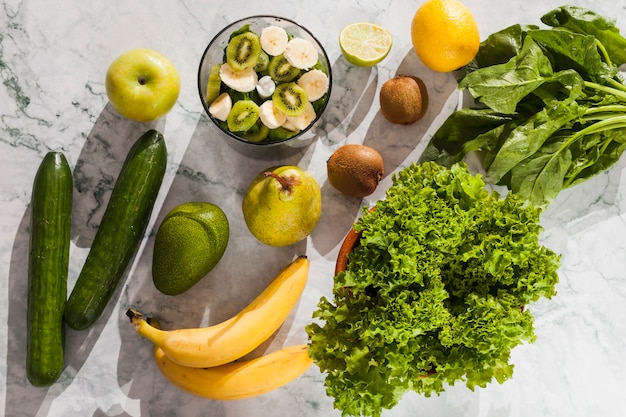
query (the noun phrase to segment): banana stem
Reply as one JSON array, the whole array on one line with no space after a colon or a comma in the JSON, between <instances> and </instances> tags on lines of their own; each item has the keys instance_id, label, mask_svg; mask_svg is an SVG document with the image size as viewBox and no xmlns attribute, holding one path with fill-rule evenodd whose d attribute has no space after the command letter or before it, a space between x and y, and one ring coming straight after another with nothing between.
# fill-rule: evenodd
<instances>
[{"instance_id":1,"label":"banana stem","mask_svg":"<svg viewBox=\"0 0 626 417\"><path fill-rule=\"evenodd\" d=\"M131 324L133 325L137 333L158 345L162 343L167 332L162 330L160 330L158 322L156 322L156 327L151 325L145 318L144 320L143 314L136 310L131 308L129 308L126 313L126 314L130 319Z\"/></svg>"},{"instance_id":2,"label":"banana stem","mask_svg":"<svg viewBox=\"0 0 626 417\"><path fill-rule=\"evenodd\" d=\"M130 318L131 324L135 325L135 322L143 319L143 314L136 310L132 308L129 308L126 313L126 316Z\"/></svg>"}]
</instances>

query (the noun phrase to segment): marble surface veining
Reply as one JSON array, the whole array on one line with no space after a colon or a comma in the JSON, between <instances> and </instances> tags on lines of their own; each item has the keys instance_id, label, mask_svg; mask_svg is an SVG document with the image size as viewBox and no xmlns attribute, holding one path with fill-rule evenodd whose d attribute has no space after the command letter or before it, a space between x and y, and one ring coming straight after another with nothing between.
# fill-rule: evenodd
<instances>
[{"instance_id":1,"label":"marble surface veining","mask_svg":"<svg viewBox=\"0 0 626 417\"><path fill-rule=\"evenodd\" d=\"M245 306L289 260L304 252L312 261L310 279L302 299L282 329L254 354L307 340L303 327L308 323L319 297L330 293L334 263L342 239L361 209L382 197L393 172L418 159L429 138L458 102L454 75L431 72L420 63L410 46L410 19L422 1L330 0L280 2L260 1L182 1L112 0L105 2L22 0L1 0L0 5L0 252L0 415L44 417L103 416L320 417L341 416L326 396L320 371L312 366L301 378L280 389L255 398L224 403L192 396L171 385L160 375L152 359L150 343L135 334L124 314L130 305L160 318L164 327L198 326L219 322ZM563 192L542 216L544 244L563 254L557 297L532 304L538 341L513 350L514 375L511 380L471 392L460 383L432 399L410 394L384 416L549 417L623 416L626 411L623 396L626 386L626 163L624 156L615 166L585 183ZM130 144L151 126L165 135L169 154L167 172L145 239L101 319L86 332L66 331L66 368L58 382L48 388L32 388L25 378L25 327L29 205L33 176L47 150L64 151L75 177L69 288L73 285L92 241L116 177ZM195 83L199 60L207 43L225 24L253 14L274 14L296 20L312 31L324 45L331 60L334 82L330 105L317 129L315 142L297 153L262 159L248 157L228 147L202 111ZM217 203L228 215L232 235L222 262L192 290L175 298L162 295L153 287L150 276L154 228L172 207L191 199ZM307 240L286 248L270 248L256 241L246 229L240 210L242 195L254 175L275 163L295 164L311 171L322 186L324 211L319 226ZM110 62L119 54L134 47L154 48L169 57L181 72L181 93L177 104L165 118L147 125L122 119L107 102L103 77ZM376 193L361 201L340 195L326 181L325 161L335 149L344 143L366 143L383 154L386 176ZM420 76L429 88L430 106L424 119L411 126L389 125L378 111L378 91L383 82L399 72ZM342 57L336 39L341 28L354 21L374 21L390 29L395 41L389 56L375 68L360 68L349 65ZM505 1L465 0L477 19L482 38L513 23L538 23L540 16L563 2L552 0ZM626 34L626 0L597 2L574 0L567 3L582 5L615 19Z\"/></svg>"}]
</instances>

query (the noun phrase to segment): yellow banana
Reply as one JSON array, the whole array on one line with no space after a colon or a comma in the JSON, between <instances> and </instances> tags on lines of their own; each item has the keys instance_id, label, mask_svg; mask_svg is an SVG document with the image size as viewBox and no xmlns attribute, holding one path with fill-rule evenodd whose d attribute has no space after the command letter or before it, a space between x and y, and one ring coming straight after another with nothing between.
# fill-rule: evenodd
<instances>
[{"instance_id":1,"label":"yellow banana","mask_svg":"<svg viewBox=\"0 0 626 417\"><path fill-rule=\"evenodd\" d=\"M161 330L144 319L142 314L131 308L126 312L137 332L151 341L162 350L164 355L177 364L189 367L204 368L217 366L231 362L249 353L271 336L283 323L299 299L306 285L310 264L306 256L299 256L277 275L264 291L245 308L230 319L210 327L169 330Z\"/></svg>"},{"instance_id":2,"label":"yellow banana","mask_svg":"<svg viewBox=\"0 0 626 417\"><path fill-rule=\"evenodd\" d=\"M154 357L161 372L171 383L192 394L217 400L230 400L246 398L262 394L280 387L294 380L306 371L312 363L307 351L307 345L297 345L284 348L266 355L249 360L228 363L223 365L207 368L193 368L180 365L169 359L161 348L155 346Z\"/></svg>"}]
</instances>

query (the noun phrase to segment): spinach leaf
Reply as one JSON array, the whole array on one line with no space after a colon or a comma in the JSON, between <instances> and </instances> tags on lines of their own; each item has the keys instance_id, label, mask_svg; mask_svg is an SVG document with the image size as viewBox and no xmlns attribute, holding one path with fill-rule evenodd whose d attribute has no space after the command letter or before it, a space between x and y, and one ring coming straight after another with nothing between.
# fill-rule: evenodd
<instances>
[{"instance_id":1,"label":"spinach leaf","mask_svg":"<svg viewBox=\"0 0 626 417\"><path fill-rule=\"evenodd\" d=\"M557 142L548 147L542 148L532 156L523 161L512 169L510 183L512 192L522 196L536 206L542 207L555 198L562 189L565 176L571 164L571 152L566 148L561 151L561 143Z\"/></svg>"},{"instance_id":2,"label":"spinach leaf","mask_svg":"<svg viewBox=\"0 0 626 417\"><path fill-rule=\"evenodd\" d=\"M564 179L564 183L575 180L584 170L594 165L600 157L602 153L603 144L605 140L605 131L593 134L587 135L584 139L576 142L569 147L572 154L572 159L570 167Z\"/></svg>"},{"instance_id":3,"label":"spinach leaf","mask_svg":"<svg viewBox=\"0 0 626 417\"><path fill-rule=\"evenodd\" d=\"M495 111L506 114L514 113L519 102L553 75L553 71L550 61L543 53L540 47L531 38L526 37L520 53L504 64L499 64L483 68L470 73L460 81L459 88L468 90L472 96Z\"/></svg>"},{"instance_id":4,"label":"spinach leaf","mask_svg":"<svg viewBox=\"0 0 626 417\"><path fill-rule=\"evenodd\" d=\"M549 50L552 58L553 66L557 71L563 69L574 69L586 79L598 82L602 82L607 79L613 78L618 72L616 67L608 64L604 60L598 49L598 40L593 36L580 34L564 29L554 29L552 30L535 30L528 32L530 36L543 47Z\"/></svg>"},{"instance_id":5,"label":"spinach leaf","mask_svg":"<svg viewBox=\"0 0 626 417\"><path fill-rule=\"evenodd\" d=\"M565 177L563 188L567 188L582 182L591 177L605 170L619 160L621 156L626 150L626 120L624 120L618 125L622 127L614 127L610 130L599 132L592 135L588 135L577 143L586 145L588 141L595 145L591 147L587 146L584 153L578 153L575 160L572 163L572 167ZM577 146L572 145L572 154L578 150ZM626 119L626 115L620 117Z\"/></svg>"},{"instance_id":6,"label":"spinach leaf","mask_svg":"<svg viewBox=\"0 0 626 417\"><path fill-rule=\"evenodd\" d=\"M460 115L451 115L435 134L421 161L433 160L448 163L460 162L467 153L479 150L486 173L485 181L503 186L543 208L563 189L586 180L614 164L626 150L626 85L617 65L626 61L626 42L612 22L586 9L566 6L545 14L542 20L553 28L549 29L516 25L491 35L482 43L476 59L467 68L466 74L459 82L459 88L467 90L483 107L479 109L464 109ZM507 62L500 62L515 52Z\"/></svg>"},{"instance_id":7,"label":"spinach leaf","mask_svg":"<svg viewBox=\"0 0 626 417\"><path fill-rule=\"evenodd\" d=\"M481 43L479 50L473 60L464 69L467 73L477 69L498 64L504 64L514 57L520 52L526 32L531 29L538 29L538 26L524 26L516 24L490 35Z\"/></svg>"},{"instance_id":8,"label":"spinach leaf","mask_svg":"<svg viewBox=\"0 0 626 417\"><path fill-rule=\"evenodd\" d=\"M605 170L617 161L626 149L626 114L616 113L607 117L597 116L592 116L590 121L584 121L586 117L581 114L550 137L536 153L527 158L511 169L511 174L506 183L513 192L519 194L537 206L545 206L551 202L561 190L581 182ZM600 117L594 121L593 117Z\"/></svg>"},{"instance_id":9,"label":"spinach leaf","mask_svg":"<svg viewBox=\"0 0 626 417\"><path fill-rule=\"evenodd\" d=\"M547 13L541 17L541 21L547 25L554 27L561 27L579 33L593 35L604 46L614 65L619 66L626 63L626 39L622 36L612 20L606 18L589 9L575 6L562 6Z\"/></svg>"},{"instance_id":10,"label":"spinach leaf","mask_svg":"<svg viewBox=\"0 0 626 417\"><path fill-rule=\"evenodd\" d=\"M516 128L500 148L489 168L486 175L486 182L497 183L512 169L522 161L537 152L542 145L549 137L571 121L580 115L577 101L568 103L558 102L551 106L547 106L531 117L523 124Z\"/></svg>"},{"instance_id":11,"label":"spinach leaf","mask_svg":"<svg viewBox=\"0 0 626 417\"><path fill-rule=\"evenodd\" d=\"M463 149L464 154L477 151L483 151L483 162L486 169L490 169L489 168L503 142L518 125L516 121L512 121L501 125L489 131L477 136L464 144Z\"/></svg>"},{"instance_id":12,"label":"spinach leaf","mask_svg":"<svg viewBox=\"0 0 626 417\"><path fill-rule=\"evenodd\" d=\"M443 152L447 155L451 156L458 155L458 160L451 163L443 163L443 165L448 167L462 158L466 152L466 144L468 136L473 138L487 132L496 127L509 122L515 119L515 115L504 115L496 112L490 109L479 109L465 108L452 113L444 122L440 128L436 131L424 153L423 158L431 152L434 158L438 158L438 154ZM474 150L485 149L484 146L477 147L473 146ZM455 158L442 158L450 161Z\"/></svg>"}]
</instances>

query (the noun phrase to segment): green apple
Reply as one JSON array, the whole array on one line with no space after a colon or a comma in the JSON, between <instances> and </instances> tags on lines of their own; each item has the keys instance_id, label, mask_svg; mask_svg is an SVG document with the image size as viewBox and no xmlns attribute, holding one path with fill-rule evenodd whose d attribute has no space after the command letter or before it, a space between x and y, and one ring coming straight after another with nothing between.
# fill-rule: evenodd
<instances>
[{"instance_id":1,"label":"green apple","mask_svg":"<svg viewBox=\"0 0 626 417\"><path fill-rule=\"evenodd\" d=\"M113 61L107 70L105 82L106 93L111 104L121 115L135 121L144 122L152 121L161 117L171 110L178 98L180 90L180 77L177 69L169 59L157 51L145 48L139 48L125 52Z\"/></svg>"}]
</instances>

